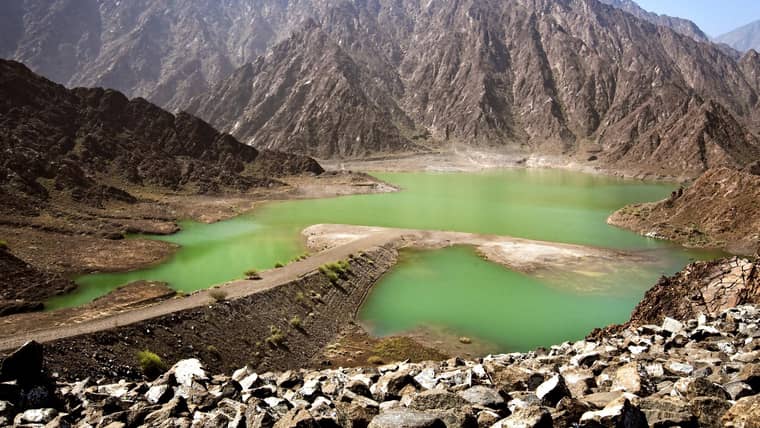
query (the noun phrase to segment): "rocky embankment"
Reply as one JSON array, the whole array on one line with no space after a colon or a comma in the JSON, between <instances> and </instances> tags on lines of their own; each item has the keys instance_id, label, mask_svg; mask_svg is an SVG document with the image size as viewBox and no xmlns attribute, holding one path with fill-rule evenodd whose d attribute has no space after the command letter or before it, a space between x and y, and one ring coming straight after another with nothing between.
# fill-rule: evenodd
<instances>
[{"instance_id":1,"label":"rocky embankment","mask_svg":"<svg viewBox=\"0 0 760 428\"><path fill-rule=\"evenodd\" d=\"M57 294L61 294L70 291L77 286L74 282L58 275L40 270L13 255L5 245L0 245L0 316L16 313L40 310L43 306L42 300Z\"/></svg>"},{"instance_id":2,"label":"rocky embankment","mask_svg":"<svg viewBox=\"0 0 760 428\"><path fill-rule=\"evenodd\" d=\"M425 363L400 363L371 368L311 370L259 373L246 366L228 375L211 375L197 359L182 360L151 382L102 383L90 378L75 383L55 383L42 369L42 346L30 342L3 362L0 378L13 381L2 384L3 400L0 404L0 425L123 427L127 426L206 427L539 427L644 427L648 426L715 427L760 427L760 307L747 305L728 309L714 317L702 316L682 322L667 317L661 325L646 325L593 341L570 342L529 353L488 356L476 361L451 360Z\"/></svg>"},{"instance_id":3,"label":"rocky embankment","mask_svg":"<svg viewBox=\"0 0 760 428\"><path fill-rule=\"evenodd\" d=\"M724 248L732 252L742 254L751 254L760 249L760 163L754 163L742 171L726 168L718 168L707 171L690 187L673 192L670 198L659 202L630 205L615 212L608 220L609 224L626 228L651 237L672 240L690 247Z\"/></svg>"},{"instance_id":4,"label":"rocky embankment","mask_svg":"<svg viewBox=\"0 0 760 428\"><path fill-rule=\"evenodd\" d=\"M341 281L337 286L321 282L321 275L262 296L263 300L304 303L300 296L315 296L310 285L320 285L327 306L315 305L304 321L284 326L288 313L245 299L222 303L159 320L45 345L30 342L5 358L0 366L0 425L126 427L138 426L195 427L577 427L760 427L760 305L743 303L758 302L757 264L740 258L720 261L691 264L685 271L654 286L636 309L627 325L595 332L584 340L525 353L494 355L471 361L458 360L415 363L403 362L374 367L285 370L281 367L315 367L308 359L333 334L350 307L368 288L364 282ZM142 369L152 377L139 380L122 360L135 359L135 351L162 345ZM266 343L246 345L269 322L271 331ZM361 275L371 274L373 264L353 261L354 269L370 269ZM377 250L372 257L383 265L382 250ZM232 365L251 357L252 363ZM175 364L167 371L164 361Z\"/></svg>"}]
</instances>

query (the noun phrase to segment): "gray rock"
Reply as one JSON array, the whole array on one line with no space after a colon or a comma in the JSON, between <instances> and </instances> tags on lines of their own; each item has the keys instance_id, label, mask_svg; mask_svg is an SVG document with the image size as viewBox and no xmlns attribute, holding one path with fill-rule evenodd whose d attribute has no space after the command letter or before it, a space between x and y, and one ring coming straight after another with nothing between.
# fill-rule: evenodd
<instances>
[{"instance_id":1,"label":"gray rock","mask_svg":"<svg viewBox=\"0 0 760 428\"><path fill-rule=\"evenodd\" d=\"M671 427L676 426L697 428L697 419L690 411L688 404L676 398L670 397L657 398L653 397L649 397L641 400L640 407L641 411L643 412L650 427Z\"/></svg>"},{"instance_id":2,"label":"gray rock","mask_svg":"<svg viewBox=\"0 0 760 428\"><path fill-rule=\"evenodd\" d=\"M410 409L398 408L381 413L372 419L368 427L371 428L446 428L445 423L439 418L430 414Z\"/></svg>"},{"instance_id":3,"label":"gray rock","mask_svg":"<svg viewBox=\"0 0 760 428\"><path fill-rule=\"evenodd\" d=\"M517 409L514 413L507 417L495 423L491 428L551 428L553 425L553 421L550 412L544 408L539 406L531 406Z\"/></svg>"},{"instance_id":4,"label":"gray rock","mask_svg":"<svg viewBox=\"0 0 760 428\"><path fill-rule=\"evenodd\" d=\"M469 404L465 399L456 394L445 390L434 389L422 392L413 396L408 406L413 409L424 411L437 409L444 410L448 410L463 407Z\"/></svg>"},{"instance_id":5,"label":"gray rock","mask_svg":"<svg viewBox=\"0 0 760 428\"><path fill-rule=\"evenodd\" d=\"M171 399L173 395L173 390L167 385L164 384L160 385L155 385L149 388L145 395L146 400L151 404L162 404L167 402Z\"/></svg>"},{"instance_id":6,"label":"gray rock","mask_svg":"<svg viewBox=\"0 0 760 428\"><path fill-rule=\"evenodd\" d=\"M463 391L458 392L458 395L471 404L498 410L506 408L506 402L502 396L497 391L492 388L480 385L476 385Z\"/></svg>"}]
</instances>

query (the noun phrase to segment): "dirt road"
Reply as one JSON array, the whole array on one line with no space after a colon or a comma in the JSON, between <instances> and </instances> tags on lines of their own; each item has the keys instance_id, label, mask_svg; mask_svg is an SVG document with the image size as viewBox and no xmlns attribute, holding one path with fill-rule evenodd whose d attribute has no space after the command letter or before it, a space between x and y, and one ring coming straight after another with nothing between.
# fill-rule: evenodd
<instances>
[{"instance_id":1,"label":"dirt road","mask_svg":"<svg viewBox=\"0 0 760 428\"><path fill-rule=\"evenodd\" d=\"M27 341L32 340L42 343L130 324L179 311L209 304L213 299L209 294L209 290L204 290L182 298L171 299L153 305L131 310L100 318L84 321L80 323L37 329L22 322L4 324L0 333L0 350L8 350L17 348ZM220 286L227 294L227 299L233 299L249 295L273 288L297 279L317 269L324 264L345 259L351 254L392 242L401 236L399 231L387 230L321 252L303 260L291 263L282 268L261 272L262 280L241 280L225 283Z\"/></svg>"}]
</instances>

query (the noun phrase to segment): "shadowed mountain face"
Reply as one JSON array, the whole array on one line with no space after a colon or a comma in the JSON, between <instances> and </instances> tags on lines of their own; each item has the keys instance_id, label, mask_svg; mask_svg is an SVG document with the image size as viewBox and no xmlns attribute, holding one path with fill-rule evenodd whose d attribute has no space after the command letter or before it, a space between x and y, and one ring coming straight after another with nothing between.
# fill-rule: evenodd
<instances>
[{"instance_id":1,"label":"shadowed mountain face","mask_svg":"<svg viewBox=\"0 0 760 428\"><path fill-rule=\"evenodd\" d=\"M120 93L112 90L79 88L70 90L36 75L20 63L0 59L0 183L0 198L3 212L30 214L37 213L57 196L90 206L100 206L109 199L132 203L136 199L123 189L143 186L173 191L179 190L203 193L226 191L244 191L254 187L275 184L273 177L304 172L322 172L321 167L312 159L301 156L260 152L239 142L229 135L219 133L202 120L185 113L173 115L142 99L130 100Z\"/></svg>"},{"instance_id":2,"label":"shadowed mountain face","mask_svg":"<svg viewBox=\"0 0 760 428\"><path fill-rule=\"evenodd\" d=\"M745 52L751 49L758 51L760 51L760 20L758 20L715 38L715 42L723 43L741 52Z\"/></svg>"},{"instance_id":3,"label":"shadowed mountain face","mask_svg":"<svg viewBox=\"0 0 760 428\"><path fill-rule=\"evenodd\" d=\"M712 166L740 167L759 155L756 134L759 128L757 60L751 55L738 59L716 46L695 41L702 37L679 20L665 23L680 32L644 20L595 0L465 0L453 2L436 0L298 1L180 1L168 8L154 0L82 2L58 1L24 3L24 18L19 25L12 5L2 5L8 14L0 51L26 60L42 72L55 57L58 64L82 58L70 74L56 77L65 82L115 86L172 108L185 108L245 142L261 148L280 148L323 157L355 157L436 147L445 142L542 154L571 155L583 160L590 158L615 169L658 174L695 176ZM84 10L98 17L76 28L70 38L56 28L64 18ZM58 37L44 39L45 34L61 32ZM62 65L50 71L64 73Z\"/></svg>"}]
</instances>

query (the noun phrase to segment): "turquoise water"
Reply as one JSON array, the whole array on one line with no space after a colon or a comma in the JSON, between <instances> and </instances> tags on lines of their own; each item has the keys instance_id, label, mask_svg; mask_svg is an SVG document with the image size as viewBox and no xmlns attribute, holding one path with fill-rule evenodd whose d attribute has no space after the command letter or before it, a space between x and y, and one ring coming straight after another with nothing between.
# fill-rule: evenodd
<instances>
[{"instance_id":1,"label":"turquoise water","mask_svg":"<svg viewBox=\"0 0 760 428\"><path fill-rule=\"evenodd\" d=\"M133 272L94 274L78 278L79 290L48 302L50 308L77 306L103 295L117 287L139 279L166 281L177 290L192 291L241 277L247 268L267 269L290 260L305 252L299 232L311 224L332 223L485 233L630 250L654 255L660 263L611 273L600 277L568 276L573 286L562 287L557 278L547 279L518 274L479 259L469 248L457 248L425 253L405 254L402 263L374 288L360 315L380 334L393 334L426 324L438 324L476 336L482 336L511 349L557 342L558 338L577 338L593 327L625 319L644 291L661 275L675 272L691 260L714 257L716 253L691 251L606 225L607 215L628 203L657 200L666 197L675 187L666 183L649 183L556 170L518 169L477 173L384 173L375 175L402 188L402 192L321 199L274 202L263 205L251 213L214 224L182 222L182 231L176 235L149 237L179 244L182 248L165 264ZM551 328L534 321L524 325L517 321L519 313L540 302L558 302L546 316L555 313ZM537 339L518 338L514 329L504 330L512 325ZM472 306L461 304L459 313L450 305L472 299ZM412 301L417 308L407 307Z\"/></svg>"}]
</instances>

